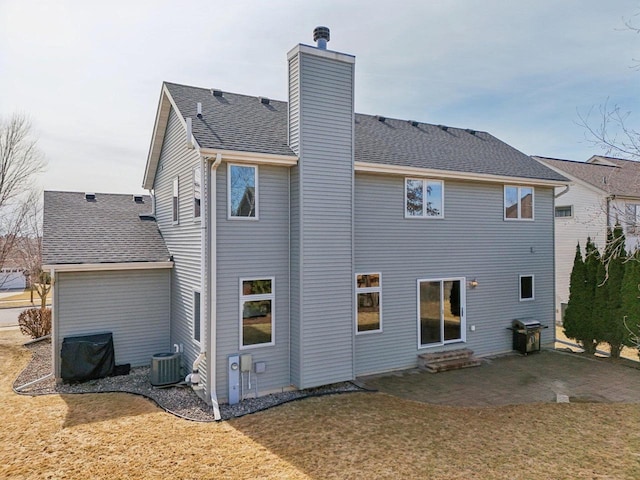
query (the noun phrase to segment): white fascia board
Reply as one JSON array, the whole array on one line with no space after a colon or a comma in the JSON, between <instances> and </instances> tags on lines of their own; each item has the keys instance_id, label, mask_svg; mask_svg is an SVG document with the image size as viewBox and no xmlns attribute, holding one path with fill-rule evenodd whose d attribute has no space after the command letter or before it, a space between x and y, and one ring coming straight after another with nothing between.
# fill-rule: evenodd
<instances>
[{"instance_id":1,"label":"white fascia board","mask_svg":"<svg viewBox=\"0 0 640 480\"><path fill-rule=\"evenodd\" d=\"M312 55L332 60L340 61L346 63L355 64L355 56L330 50L323 49L303 44L298 44L287 53L287 61L301 53Z\"/></svg>"},{"instance_id":2,"label":"white fascia board","mask_svg":"<svg viewBox=\"0 0 640 480\"><path fill-rule=\"evenodd\" d=\"M175 262L169 261L163 262L139 262L117 263L71 264L63 264L43 265L42 270L55 270L55 272L71 272L94 271L134 270L166 269L173 268Z\"/></svg>"},{"instance_id":3,"label":"white fascia board","mask_svg":"<svg viewBox=\"0 0 640 480\"><path fill-rule=\"evenodd\" d=\"M264 164L286 166L294 166L298 164L298 157L294 156L238 151L225 150L206 148L199 148L199 154L204 157L208 157L213 158L220 154L223 161L239 163Z\"/></svg>"},{"instance_id":4,"label":"white fascia board","mask_svg":"<svg viewBox=\"0 0 640 480\"><path fill-rule=\"evenodd\" d=\"M162 149L162 145L168 122L171 106L178 113L178 117L186 132L187 128L187 124L165 84L163 83L161 94L157 111L151 143L144 174L142 187L145 189L152 189ZM199 148L197 140L192 135L192 141L195 148Z\"/></svg>"},{"instance_id":5,"label":"white fascia board","mask_svg":"<svg viewBox=\"0 0 640 480\"><path fill-rule=\"evenodd\" d=\"M414 167L387 165L356 161L355 164L355 171L373 173L393 175L412 176L424 176L432 178L449 179L495 183L506 183L520 185L545 186L555 187L556 186L566 186L570 182L550 180L507 176L440 170Z\"/></svg>"}]
</instances>

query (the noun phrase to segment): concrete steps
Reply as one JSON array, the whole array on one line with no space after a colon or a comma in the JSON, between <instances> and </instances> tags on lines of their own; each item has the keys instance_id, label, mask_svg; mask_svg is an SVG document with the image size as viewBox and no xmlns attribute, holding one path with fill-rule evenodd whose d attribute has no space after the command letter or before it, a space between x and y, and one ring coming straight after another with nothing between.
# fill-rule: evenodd
<instances>
[{"instance_id":1,"label":"concrete steps","mask_svg":"<svg viewBox=\"0 0 640 480\"><path fill-rule=\"evenodd\" d=\"M473 356L473 350L465 349L454 350L436 353L427 353L418 355L418 367L431 373L437 373L446 371L479 366L482 362Z\"/></svg>"}]
</instances>

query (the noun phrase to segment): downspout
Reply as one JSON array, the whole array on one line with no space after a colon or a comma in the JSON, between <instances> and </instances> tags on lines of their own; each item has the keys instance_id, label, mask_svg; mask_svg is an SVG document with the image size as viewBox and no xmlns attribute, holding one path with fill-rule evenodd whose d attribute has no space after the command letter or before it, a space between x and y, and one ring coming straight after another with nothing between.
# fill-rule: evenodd
<instances>
[{"instance_id":1,"label":"downspout","mask_svg":"<svg viewBox=\"0 0 640 480\"><path fill-rule=\"evenodd\" d=\"M556 199L565 194L569 192L570 188L570 186L571 185L567 184L565 189L558 193L554 195Z\"/></svg>"},{"instance_id":2,"label":"downspout","mask_svg":"<svg viewBox=\"0 0 640 480\"><path fill-rule=\"evenodd\" d=\"M56 276L55 268L52 267L50 270L51 294L51 341L52 349L51 353L52 357L52 373L56 381L59 377L59 370L60 370L58 350L57 346L58 344L58 328L57 307L57 303L56 299L57 295Z\"/></svg>"},{"instance_id":3,"label":"downspout","mask_svg":"<svg viewBox=\"0 0 640 480\"><path fill-rule=\"evenodd\" d=\"M210 218L209 241L210 248L209 250L210 276L209 289L207 293L210 294L210 318L208 335L210 368L208 372L211 401L214 412L214 418L219 421L221 417L216 392L216 358L217 350L216 346L217 330L217 200L217 187L216 183L217 177L217 169L222 161L222 155L217 152L215 160L212 164L210 177L208 183L210 187L208 191L210 202L207 200L207 218ZM209 204L213 207L211 216L209 214Z\"/></svg>"},{"instance_id":4,"label":"downspout","mask_svg":"<svg viewBox=\"0 0 640 480\"><path fill-rule=\"evenodd\" d=\"M150 215L155 218L156 212L156 207L154 191L153 189L150 189L148 190L151 202L151 211Z\"/></svg>"}]
</instances>

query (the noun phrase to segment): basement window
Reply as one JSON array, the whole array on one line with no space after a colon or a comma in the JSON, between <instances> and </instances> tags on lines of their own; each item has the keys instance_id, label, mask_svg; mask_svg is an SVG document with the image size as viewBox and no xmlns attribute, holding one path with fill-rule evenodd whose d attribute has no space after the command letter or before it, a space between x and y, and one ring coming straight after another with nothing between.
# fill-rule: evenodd
<instances>
[{"instance_id":1,"label":"basement window","mask_svg":"<svg viewBox=\"0 0 640 480\"><path fill-rule=\"evenodd\" d=\"M274 345L274 306L275 298L274 277L268 278L240 279L240 349Z\"/></svg>"}]
</instances>

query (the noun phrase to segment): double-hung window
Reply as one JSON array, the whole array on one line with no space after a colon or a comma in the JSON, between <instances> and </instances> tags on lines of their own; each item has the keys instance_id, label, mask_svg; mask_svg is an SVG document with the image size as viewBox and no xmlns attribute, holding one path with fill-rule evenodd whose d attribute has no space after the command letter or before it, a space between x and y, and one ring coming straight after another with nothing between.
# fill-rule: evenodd
<instances>
[{"instance_id":1,"label":"double-hung window","mask_svg":"<svg viewBox=\"0 0 640 480\"><path fill-rule=\"evenodd\" d=\"M373 273L369 274L356 274L356 334L362 333L381 332L382 328L381 301L381 273Z\"/></svg>"},{"instance_id":2,"label":"double-hung window","mask_svg":"<svg viewBox=\"0 0 640 480\"><path fill-rule=\"evenodd\" d=\"M273 345L275 344L274 329L274 308L275 296L274 277L266 278L240 279L240 348L244 348Z\"/></svg>"},{"instance_id":3,"label":"double-hung window","mask_svg":"<svg viewBox=\"0 0 640 480\"><path fill-rule=\"evenodd\" d=\"M250 219L254 220L258 219L258 166L229 164L227 173L228 177L228 218L233 219Z\"/></svg>"},{"instance_id":4,"label":"double-hung window","mask_svg":"<svg viewBox=\"0 0 640 480\"><path fill-rule=\"evenodd\" d=\"M534 220L534 187L514 186L504 186L504 220Z\"/></svg>"},{"instance_id":5,"label":"double-hung window","mask_svg":"<svg viewBox=\"0 0 640 480\"><path fill-rule=\"evenodd\" d=\"M566 206L556 206L555 209L555 217L558 218L568 218L573 216L573 207L572 205L568 205Z\"/></svg>"},{"instance_id":6,"label":"double-hung window","mask_svg":"<svg viewBox=\"0 0 640 480\"><path fill-rule=\"evenodd\" d=\"M444 185L443 181L429 179L405 178L405 218L443 218L444 190Z\"/></svg>"},{"instance_id":7,"label":"double-hung window","mask_svg":"<svg viewBox=\"0 0 640 480\"><path fill-rule=\"evenodd\" d=\"M627 233L634 234L640 233L640 204L627 203L625 206L625 215L626 227Z\"/></svg>"}]
</instances>

